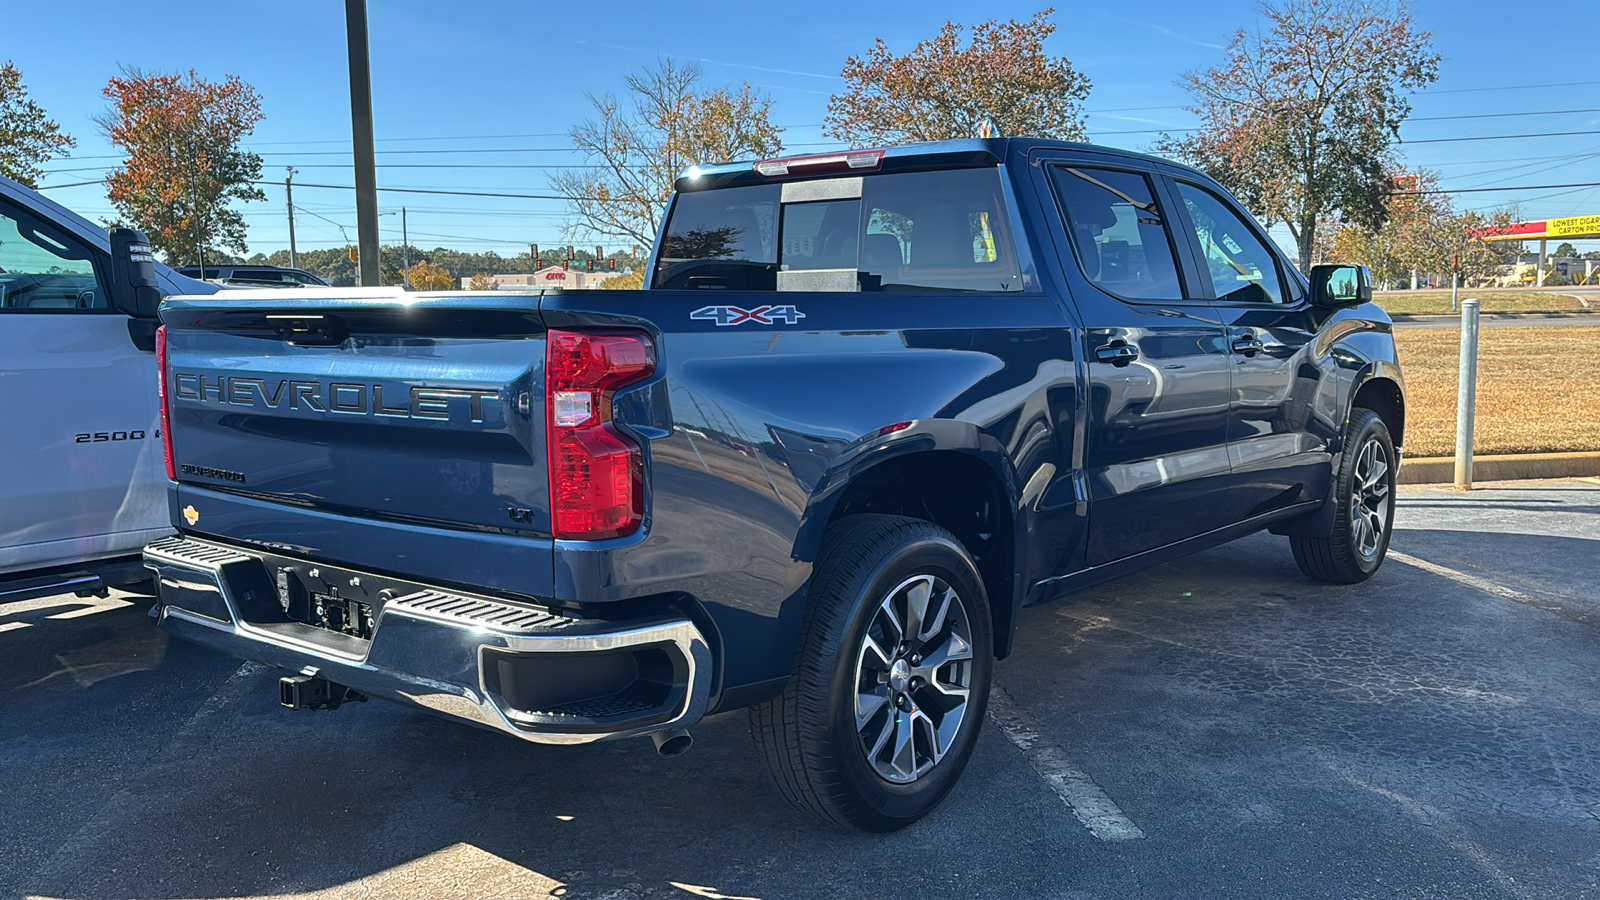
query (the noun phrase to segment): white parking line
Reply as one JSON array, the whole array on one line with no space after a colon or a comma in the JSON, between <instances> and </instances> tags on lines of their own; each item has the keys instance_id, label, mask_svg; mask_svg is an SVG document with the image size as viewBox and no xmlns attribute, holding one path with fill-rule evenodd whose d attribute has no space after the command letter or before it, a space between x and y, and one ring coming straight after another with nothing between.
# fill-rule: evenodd
<instances>
[{"instance_id":1,"label":"white parking line","mask_svg":"<svg viewBox=\"0 0 1600 900\"><path fill-rule=\"evenodd\" d=\"M1386 557L1457 582L1483 592L1568 618L1587 619L1583 616L1577 616L1560 604L1502 586L1492 581L1397 551L1390 549Z\"/></svg>"},{"instance_id":2,"label":"white parking line","mask_svg":"<svg viewBox=\"0 0 1600 900\"><path fill-rule=\"evenodd\" d=\"M1021 751L1030 764L1080 821L1096 838L1106 841L1140 840L1146 836L1118 807L1086 773L1074 766L1061 749L1043 741L1037 721L1014 701L1005 690L996 685L991 688L988 713L1008 739Z\"/></svg>"}]
</instances>

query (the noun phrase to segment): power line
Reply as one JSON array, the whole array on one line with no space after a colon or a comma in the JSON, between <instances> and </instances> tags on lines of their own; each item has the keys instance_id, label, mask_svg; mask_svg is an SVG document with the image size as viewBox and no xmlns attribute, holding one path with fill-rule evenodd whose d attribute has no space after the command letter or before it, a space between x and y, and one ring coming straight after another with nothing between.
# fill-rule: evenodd
<instances>
[{"instance_id":1,"label":"power line","mask_svg":"<svg viewBox=\"0 0 1600 900\"><path fill-rule=\"evenodd\" d=\"M1405 122L1420 121L1433 121L1456 120L1553 115L1579 114L1600 112L1600 108L1591 109L1557 110L1529 112L1494 113L1484 113L1448 116L1408 117Z\"/></svg>"},{"instance_id":2,"label":"power line","mask_svg":"<svg viewBox=\"0 0 1600 900\"><path fill-rule=\"evenodd\" d=\"M1393 192L1392 196L1413 196L1508 191L1519 190L1545 190L1558 189L1600 187L1600 182L1544 185L1525 185L1455 189L1434 189L1419 191L1409 191Z\"/></svg>"},{"instance_id":3,"label":"power line","mask_svg":"<svg viewBox=\"0 0 1600 900\"><path fill-rule=\"evenodd\" d=\"M1401 145L1488 140L1518 139L1571 136L1592 135L1600 134L1600 130L1589 130L1585 131L1575 131L1506 135L1497 135L1426 139L1420 140L1400 140Z\"/></svg>"},{"instance_id":4,"label":"power line","mask_svg":"<svg viewBox=\"0 0 1600 900\"><path fill-rule=\"evenodd\" d=\"M600 198L584 197L569 197L557 195L516 194L510 193L391 187L377 187L378 192L427 194L436 195L469 196L540 200L581 200L599 202L608 202ZM354 186L306 183L300 186L311 188L334 189L353 191ZM274 185L278 182L252 181L256 185Z\"/></svg>"}]
</instances>

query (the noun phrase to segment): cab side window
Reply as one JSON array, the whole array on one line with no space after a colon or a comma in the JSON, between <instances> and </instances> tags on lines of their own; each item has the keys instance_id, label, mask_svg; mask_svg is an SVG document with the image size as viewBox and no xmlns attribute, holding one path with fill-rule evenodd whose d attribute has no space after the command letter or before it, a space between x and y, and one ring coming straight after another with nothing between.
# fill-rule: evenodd
<instances>
[{"instance_id":1,"label":"cab side window","mask_svg":"<svg viewBox=\"0 0 1600 900\"><path fill-rule=\"evenodd\" d=\"M1134 300L1175 300L1184 298L1171 239L1165 224L1165 219L1146 176L1135 172L1076 166L1052 166L1051 179L1066 216L1066 221L1082 271L1091 281L1113 295Z\"/></svg>"},{"instance_id":2,"label":"cab side window","mask_svg":"<svg viewBox=\"0 0 1600 900\"><path fill-rule=\"evenodd\" d=\"M1201 261L1208 269L1217 301L1262 304L1283 304L1287 295L1278 270L1276 258L1257 234L1234 210L1208 190L1181 181L1175 183L1195 232L1201 254Z\"/></svg>"},{"instance_id":3,"label":"cab side window","mask_svg":"<svg viewBox=\"0 0 1600 900\"><path fill-rule=\"evenodd\" d=\"M97 274L92 251L77 239L26 211L7 204L0 204L0 312L55 312L69 310L106 310L109 306L106 293Z\"/></svg>"}]
</instances>

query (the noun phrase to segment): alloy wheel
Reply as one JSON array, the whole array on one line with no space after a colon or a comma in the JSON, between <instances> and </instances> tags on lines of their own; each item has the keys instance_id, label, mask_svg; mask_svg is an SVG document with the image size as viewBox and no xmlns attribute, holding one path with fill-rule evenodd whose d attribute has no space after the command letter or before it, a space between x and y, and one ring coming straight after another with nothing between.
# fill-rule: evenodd
<instances>
[{"instance_id":1,"label":"alloy wheel","mask_svg":"<svg viewBox=\"0 0 1600 900\"><path fill-rule=\"evenodd\" d=\"M1390 468L1388 454L1381 442L1374 438L1366 441L1359 450L1352 479L1351 520L1351 532L1356 552L1368 563L1378 557L1389 518L1389 508L1393 500L1389 479Z\"/></svg>"},{"instance_id":2,"label":"alloy wheel","mask_svg":"<svg viewBox=\"0 0 1600 900\"><path fill-rule=\"evenodd\" d=\"M873 770L888 782L908 784L928 774L954 745L966 719L972 674L972 630L966 607L955 588L934 575L922 574L907 579L891 590L875 609L859 648L855 684L854 720L860 746Z\"/></svg>"}]
</instances>

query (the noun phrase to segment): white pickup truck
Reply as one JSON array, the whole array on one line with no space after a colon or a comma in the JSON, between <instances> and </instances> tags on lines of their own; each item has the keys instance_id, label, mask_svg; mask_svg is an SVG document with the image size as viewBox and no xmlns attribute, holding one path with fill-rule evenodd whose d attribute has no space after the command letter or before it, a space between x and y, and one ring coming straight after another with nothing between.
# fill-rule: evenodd
<instances>
[{"instance_id":1,"label":"white pickup truck","mask_svg":"<svg viewBox=\"0 0 1600 900\"><path fill-rule=\"evenodd\" d=\"M163 294L213 293L218 288L152 262L137 272L113 272L112 241L144 243L137 231L108 231L15 181L0 176L0 423L0 604L73 591L86 594L148 581L137 554L147 542L170 532L158 418L157 379L154 350L155 306Z\"/></svg>"}]
</instances>

